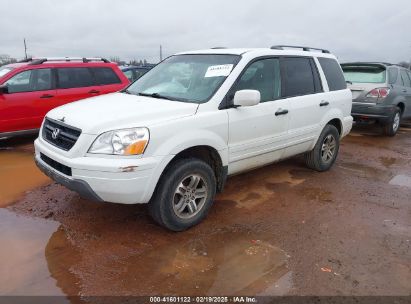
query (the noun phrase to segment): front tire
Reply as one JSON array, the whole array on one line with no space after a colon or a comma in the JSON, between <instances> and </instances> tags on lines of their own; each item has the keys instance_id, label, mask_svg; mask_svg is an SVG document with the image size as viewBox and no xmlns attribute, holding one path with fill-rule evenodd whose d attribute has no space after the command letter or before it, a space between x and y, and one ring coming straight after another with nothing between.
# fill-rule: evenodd
<instances>
[{"instance_id":1,"label":"front tire","mask_svg":"<svg viewBox=\"0 0 411 304\"><path fill-rule=\"evenodd\" d=\"M326 125L319 137L315 146L313 150L305 154L305 158L306 164L309 168L320 172L329 170L334 163L338 154L339 148L339 142L340 136L338 131L336 127L332 125Z\"/></svg>"},{"instance_id":2,"label":"front tire","mask_svg":"<svg viewBox=\"0 0 411 304\"><path fill-rule=\"evenodd\" d=\"M183 231L199 223L206 217L215 197L216 189L216 181L214 172L210 166L205 162L195 158L177 160L166 169L160 180L148 207L151 216L158 224L172 231Z\"/></svg>"},{"instance_id":3,"label":"front tire","mask_svg":"<svg viewBox=\"0 0 411 304\"><path fill-rule=\"evenodd\" d=\"M389 122L383 126L383 131L386 136L390 136L391 137L395 136L397 132L399 129L401 122L401 110L397 107L394 112Z\"/></svg>"}]
</instances>

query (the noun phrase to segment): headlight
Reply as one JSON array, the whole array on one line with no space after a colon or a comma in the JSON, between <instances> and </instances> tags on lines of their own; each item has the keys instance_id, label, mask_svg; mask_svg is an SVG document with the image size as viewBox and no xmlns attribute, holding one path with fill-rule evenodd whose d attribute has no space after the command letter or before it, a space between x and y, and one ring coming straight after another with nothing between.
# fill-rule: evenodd
<instances>
[{"instance_id":1,"label":"headlight","mask_svg":"<svg viewBox=\"0 0 411 304\"><path fill-rule=\"evenodd\" d=\"M133 128L131 129L125 129L106 132L98 136L91 146L88 152L98 154L125 155L138 155L143 154L149 141L149 130L146 128Z\"/></svg>"}]
</instances>

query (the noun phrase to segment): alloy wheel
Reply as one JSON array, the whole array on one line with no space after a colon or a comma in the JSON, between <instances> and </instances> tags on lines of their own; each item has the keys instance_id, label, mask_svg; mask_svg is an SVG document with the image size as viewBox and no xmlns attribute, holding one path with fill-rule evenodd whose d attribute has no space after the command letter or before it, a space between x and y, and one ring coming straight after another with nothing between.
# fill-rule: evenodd
<instances>
[{"instance_id":1,"label":"alloy wheel","mask_svg":"<svg viewBox=\"0 0 411 304\"><path fill-rule=\"evenodd\" d=\"M208 193L208 186L204 178L197 174L194 174L184 177L177 187L174 193L173 202L173 209L176 215L181 218L188 219L194 217L203 207L207 199Z\"/></svg>"},{"instance_id":2,"label":"alloy wheel","mask_svg":"<svg viewBox=\"0 0 411 304\"><path fill-rule=\"evenodd\" d=\"M328 162L332 160L334 156L336 149L336 141L335 137L331 134L330 134L326 136L323 142L321 150L321 157L324 162Z\"/></svg>"}]
</instances>

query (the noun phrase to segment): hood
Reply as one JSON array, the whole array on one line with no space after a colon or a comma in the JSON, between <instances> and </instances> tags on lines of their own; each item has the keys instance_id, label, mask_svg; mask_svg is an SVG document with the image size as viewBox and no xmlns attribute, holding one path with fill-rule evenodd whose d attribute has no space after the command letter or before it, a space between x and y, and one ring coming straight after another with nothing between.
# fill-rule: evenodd
<instances>
[{"instance_id":1,"label":"hood","mask_svg":"<svg viewBox=\"0 0 411 304\"><path fill-rule=\"evenodd\" d=\"M123 128L140 127L148 127L154 124L187 116L194 115L198 107L198 104L187 103L119 93L112 93L75 102L53 109L46 116L56 120L64 120L65 124L81 129L83 133L96 135L104 132Z\"/></svg>"}]
</instances>

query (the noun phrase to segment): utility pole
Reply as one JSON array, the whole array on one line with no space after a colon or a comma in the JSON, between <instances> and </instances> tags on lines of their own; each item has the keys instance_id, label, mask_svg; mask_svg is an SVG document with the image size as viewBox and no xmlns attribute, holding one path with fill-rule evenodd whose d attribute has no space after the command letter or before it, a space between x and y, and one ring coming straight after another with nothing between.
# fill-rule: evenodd
<instances>
[{"instance_id":1,"label":"utility pole","mask_svg":"<svg viewBox=\"0 0 411 304\"><path fill-rule=\"evenodd\" d=\"M160 63L163 59L162 48L162 45L160 45Z\"/></svg>"},{"instance_id":2,"label":"utility pole","mask_svg":"<svg viewBox=\"0 0 411 304\"><path fill-rule=\"evenodd\" d=\"M27 56L27 51L26 40L24 37L24 45L25 57L26 61L28 59Z\"/></svg>"}]
</instances>

